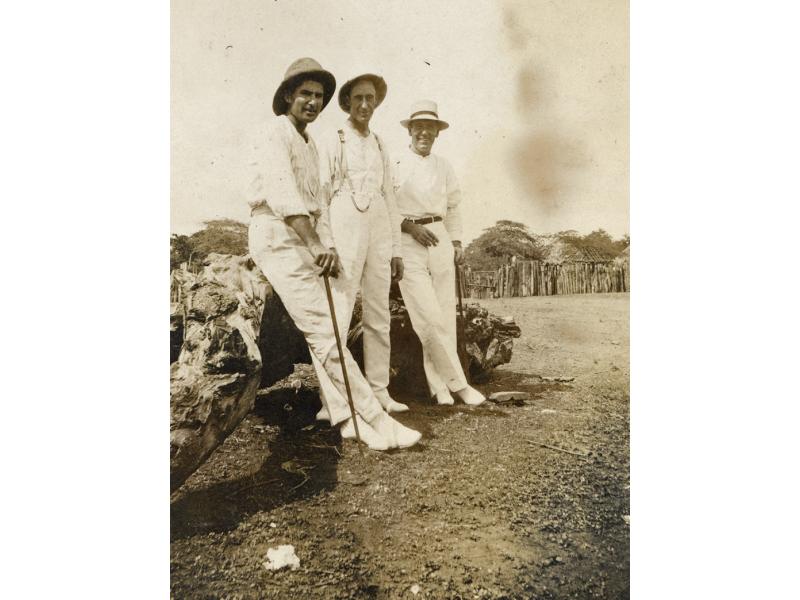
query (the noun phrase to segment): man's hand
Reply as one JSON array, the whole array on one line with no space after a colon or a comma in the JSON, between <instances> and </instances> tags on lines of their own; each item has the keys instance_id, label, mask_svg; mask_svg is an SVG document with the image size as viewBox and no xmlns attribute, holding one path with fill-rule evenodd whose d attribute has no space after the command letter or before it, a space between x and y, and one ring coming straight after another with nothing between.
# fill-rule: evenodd
<instances>
[{"instance_id":1,"label":"man's hand","mask_svg":"<svg viewBox=\"0 0 800 600\"><path fill-rule=\"evenodd\" d=\"M463 263L464 257L464 251L462 247L460 242L453 242L454 252L454 260L455 264L460 265Z\"/></svg>"},{"instance_id":2,"label":"man's hand","mask_svg":"<svg viewBox=\"0 0 800 600\"><path fill-rule=\"evenodd\" d=\"M408 232L417 242L426 247L438 245L438 238L432 232L422 225L418 224L408 223Z\"/></svg>"},{"instance_id":3,"label":"man's hand","mask_svg":"<svg viewBox=\"0 0 800 600\"><path fill-rule=\"evenodd\" d=\"M321 268L321 275L326 275L334 277L338 276L340 269L340 263L338 255L334 248L327 249L321 244L314 244L311 249L312 256L314 257L314 263Z\"/></svg>"},{"instance_id":4,"label":"man's hand","mask_svg":"<svg viewBox=\"0 0 800 600\"><path fill-rule=\"evenodd\" d=\"M395 282L402 280L404 272L404 265L402 257L391 257L391 273L392 281Z\"/></svg>"},{"instance_id":5,"label":"man's hand","mask_svg":"<svg viewBox=\"0 0 800 600\"><path fill-rule=\"evenodd\" d=\"M314 228L308 215L290 215L284 219L288 226L292 228L306 245L313 258L315 264L321 268L321 275L326 275L337 277L340 270L340 264L338 256L334 248L326 248L321 242Z\"/></svg>"}]
</instances>

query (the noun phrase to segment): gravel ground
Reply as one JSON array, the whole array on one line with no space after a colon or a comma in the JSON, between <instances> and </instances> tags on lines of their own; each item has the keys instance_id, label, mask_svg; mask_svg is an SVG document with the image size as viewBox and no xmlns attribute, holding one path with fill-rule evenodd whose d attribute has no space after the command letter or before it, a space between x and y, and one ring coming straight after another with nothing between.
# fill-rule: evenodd
<instances>
[{"instance_id":1,"label":"gravel ground","mask_svg":"<svg viewBox=\"0 0 800 600\"><path fill-rule=\"evenodd\" d=\"M381 599L420 598L628 598L629 590L629 294L609 294L481 300L481 304L497 315L513 315L522 330L510 364L500 367L481 391L521 390L531 394L528 402L506 405L438 407L413 394L394 391L395 397L412 405L398 420L423 432L423 441L413 449L388 453L360 452L352 442L343 442L336 432L313 421L320 402L312 388L293 389L286 381L260 394L254 411L171 500L171 597L176 599L359 598ZM269 547L292 543L301 565L298 570L267 571L263 565ZM307 366L294 376L308 378Z\"/></svg>"}]
</instances>

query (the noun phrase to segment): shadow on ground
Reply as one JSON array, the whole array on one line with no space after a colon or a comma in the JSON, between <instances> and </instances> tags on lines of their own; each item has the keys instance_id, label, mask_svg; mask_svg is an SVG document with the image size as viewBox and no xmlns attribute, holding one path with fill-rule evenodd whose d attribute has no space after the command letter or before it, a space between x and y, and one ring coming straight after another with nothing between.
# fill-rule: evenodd
<instances>
[{"instance_id":1,"label":"shadow on ground","mask_svg":"<svg viewBox=\"0 0 800 600\"><path fill-rule=\"evenodd\" d=\"M236 443L236 453L241 454L247 448L265 453L265 458L256 471L247 475L231 477L205 485L195 483L191 480L173 495L171 506L171 539L175 540L211 532L226 532L236 528L248 515L272 510L281 506L310 498L335 489L339 483L338 464L344 451L343 444L354 445L354 441L343 441L337 429L314 419L322 404L316 391L305 389L278 388L258 396L251 417L257 429L269 429L270 436L253 437L236 430L225 444L231 445L241 434L246 436ZM411 411L395 417L423 434L423 439L416 447L401 451L408 453L422 453L431 450L438 438L433 432L437 422L448 419L459 412L491 417L508 417L488 402L481 407L467 407L460 403L454 406L436 406L422 394L413 395L393 388L393 397L410 405ZM197 473L217 470L213 456ZM265 442L266 449L257 448Z\"/></svg>"}]
</instances>

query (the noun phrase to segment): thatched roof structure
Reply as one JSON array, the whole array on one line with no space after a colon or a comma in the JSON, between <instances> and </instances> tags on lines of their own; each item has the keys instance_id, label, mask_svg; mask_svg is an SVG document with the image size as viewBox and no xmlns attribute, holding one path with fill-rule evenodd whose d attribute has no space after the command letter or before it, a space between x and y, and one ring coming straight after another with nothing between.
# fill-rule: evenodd
<instances>
[{"instance_id":1,"label":"thatched roof structure","mask_svg":"<svg viewBox=\"0 0 800 600\"><path fill-rule=\"evenodd\" d=\"M615 258L612 254L591 246L578 246L568 241L562 240L556 240L545 249L545 255L544 262L552 264L575 263L579 262L592 263L607 263L612 262Z\"/></svg>"},{"instance_id":2,"label":"thatched roof structure","mask_svg":"<svg viewBox=\"0 0 800 600\"><path fill-rule=\"evenodd\" d=\"M628 246L615 258L615 262L619 264L622 263L630 263L630 246Z\"/></svg>"}]
</instances>

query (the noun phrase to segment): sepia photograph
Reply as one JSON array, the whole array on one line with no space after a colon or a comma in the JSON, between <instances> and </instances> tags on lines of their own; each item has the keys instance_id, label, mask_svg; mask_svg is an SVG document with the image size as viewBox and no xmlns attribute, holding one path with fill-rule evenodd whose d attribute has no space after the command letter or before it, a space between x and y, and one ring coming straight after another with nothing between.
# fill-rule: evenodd
<instances>
[{"instance_id":1,"label":"sepia photograph","mask_svg":"<svg viewBox=\"0 0 800 600\"><path fill-rule=\"evenodd\" d=\"M794 382L800 326L795 277L800 119L798 8L789 3L636 3L625 0L173 0L126 4L82 0L75 2L13 3L4 13L3 178L3 401L3 598L150 600L646 600L795 598L798 396Z\"/></svg>"},{"instance_id":2,"label":"sepia photograph","mask_svg":"<svg viewBox=\"0 0 800 600\"><path fill-rule=\"evenodd\" d=\"M170 597L176 600L339 599L620 599L630 597L630 444L629 9L627 0L324 1L171 0L170 81Z\"/></svg>"}]
</instances>

